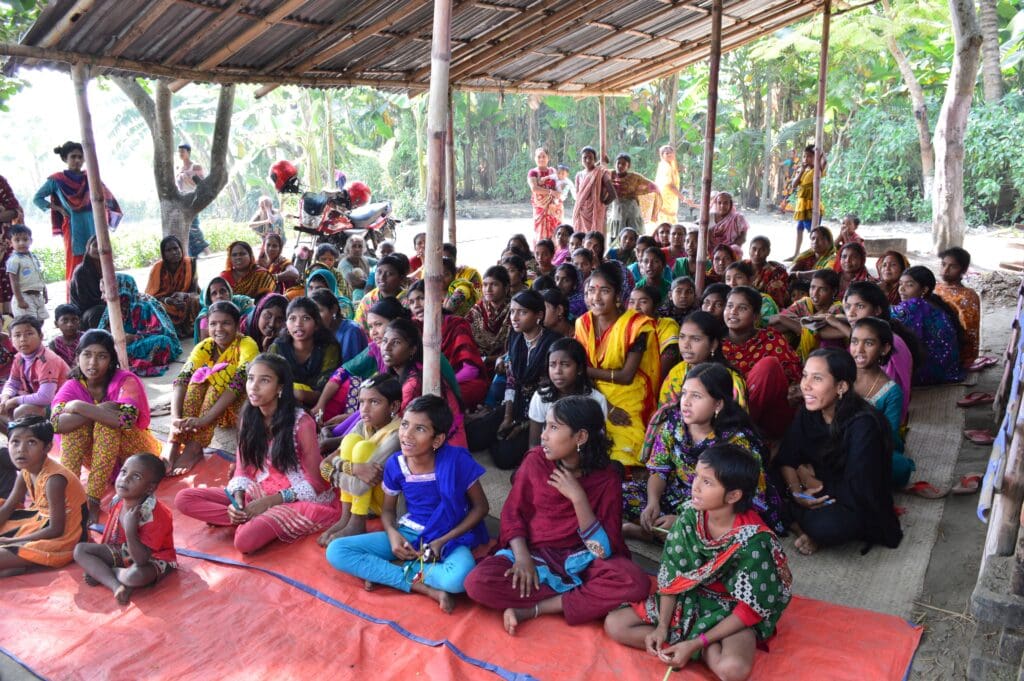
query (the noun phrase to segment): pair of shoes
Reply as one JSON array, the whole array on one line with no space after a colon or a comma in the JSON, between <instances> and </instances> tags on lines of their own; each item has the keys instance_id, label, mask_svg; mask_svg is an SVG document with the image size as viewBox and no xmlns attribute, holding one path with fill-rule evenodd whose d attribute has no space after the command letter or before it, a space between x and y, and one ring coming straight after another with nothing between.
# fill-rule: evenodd
<instances>
[{"instance_id":1,"label":"pair of shoes","mask_svg":"<svg viewBox=\"0 0 1024 681\"><path fill-rule=\"evenodd\" d=\"M994 394L977 391L969 393L957 401L958 406L963 408L994 403Z\"/></svg>"},{"instance_id":2,"label":"pair of shoes","mask_svg":"<svg viewBox=\"0 0 1024 681\"><path fill-rule=\"evenodd\" d=\"M997 358L990 356L978 356L971 364L966 367L966 371L973 372L981 371L988 367L996 365L999 362Z\"/></svg>"}]
</instances>

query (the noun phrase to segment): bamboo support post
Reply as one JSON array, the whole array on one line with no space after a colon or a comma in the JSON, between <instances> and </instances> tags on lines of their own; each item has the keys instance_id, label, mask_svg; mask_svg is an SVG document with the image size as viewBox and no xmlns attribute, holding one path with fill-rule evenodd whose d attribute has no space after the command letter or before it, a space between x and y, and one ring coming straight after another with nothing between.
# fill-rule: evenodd
<instances>
[{"instance_id":1,"label":"bamboo support post","mask_svg":"<svg viewBox=\"0 0 1024 681\"><path fill-rule=\"evenodd\" d=\"M711 40L709 60L709 75L703 164L698 243L695 268L695 286L698 296L702 293L705 279L705 264L708 254L708 233L710 217L710 200L712 184L717 111L721 47L722 13L722 0L713 0L711 8Z\"/></svg>"},{"instance_id":2,"label":"bamboo support post","mask_svg":"<svg viewBox=\"0 0 1024 681\"><path fill-rule=\"evenodd\" d=\"M989 518L990 529L987 536L984 555L1008 556L1013 554L1017 545L1017 540L1021 527L1020 514L1024 497L1024 409L1020 409L1015 420L1014 427L1007 454L1003 473L997 487L998 494L995 496Z\"/></svg>"},{"instance_id":3,"label":"bamboo support post","mask_svg":"<svg viewBox=\"0 0 1024 681\"><path fill-rule=\"evenodd\" d=\"M819 64L818 96L816 114L815 141L815 156L813 170L813 190L812 227L820 226L821 216L821 184L822 162L824 158L824 128L825 100L827 88L828 59L831 11L832 0L824 0L822 23L821 50Z\"/></svg>"},{"instance_id":4,"label":"bamboo support post","mask_svg":"<svg viewBox=\"0 0 1024 681\"><path fill-rule=\"evenodd\" d=\"M450 37L451 23L451 0L434 0L430 84L427 123L427 191L426 202L427 226L424 262L426 285L423 346L424 351L423 394L440 394L440 342L442 318L442 302L445 295L443 283L441 256L445 207L445 167L444 163L451 51Z\"/></svg>"},{"instance_id":5,"label":"bamboo support post","mask_svg":"<svg viewBox=\"0 0 1024 681\"><path fill-rule=\"evenodd\" d=\"M607 164L608 160L607 122L606 111L606 98L600 95L598 103L599 104L598 115L599 139L599 162Z\"/></svg>"},{"instance_id":6,"label":"bamboo support post","mask_svg":"<svg viewBox=\"0 0 1024 681\"><path fill-rule=\"evenodd\" d=\"M448 241L456 245L456 169L454 149L454 110L453 91L449 87L448 94L448 109L445 148L446 200L448 213Z\"/></svg>"},{"instance_id":7,"label":"bamboo support post","mask_svg":"<svg viewBox=\"0 0 1024 681\"><path fill-rule=\"evenodd\" d=\"M72 68L72 76L80 122L85 163L88 171L89 187L102 275L102 280L109 317L111 333L114 339L120 366L127 369L129 365L126 348L126 341L108 227L106 206L87 96L88 77L85 64L75 63Z\"/></svg>"}]
</instances>

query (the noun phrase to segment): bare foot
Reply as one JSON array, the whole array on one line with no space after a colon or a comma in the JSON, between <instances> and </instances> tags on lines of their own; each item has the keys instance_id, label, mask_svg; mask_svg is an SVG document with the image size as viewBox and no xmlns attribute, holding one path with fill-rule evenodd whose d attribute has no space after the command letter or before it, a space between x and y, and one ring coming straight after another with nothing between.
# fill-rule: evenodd
<instances>
[{"instance_id":1,"label":"bare foot","mask_svg":"<svg viewBox=\"0 0 1024 681\"><path fill-rule=\"evenodd\" d=\"M122 584L113 593L118 603L122 605L128 605L132 594L132 588Z\"/></svg>"},{"instance_id":2,"label":"bare foot","mask_svg":"<svg viewBox=\"0 0 1024 681\"><path fill-rule=\"evenodd\" d=\"M514 636L517 628L521 621L525 621L531 619L535 616L535 609L528 608L524 609L508 608L503 613L503 624L506 631L509 635Z\"/></svg>"},{"instance_id":3,"label":"bare foot","mask_svg":"<svg viewBox=\"0 0 1024 681\"><path fill-rule=\"evenodd\" d=\"M336 524L327 529L318 537L317 542L320 547L327 547L329 543L339 536L341 529L344 529L344 526L339 527L340 523L336 523Z\"/></svg>"},{"instance_id":4,"label":"bare foot","mask_svg":"<svg viewBox=\"0 0 1024 681\"><path fill-rule=\"evenodd\" d=\"M343 529L335 535L337 538L354 536L366 533L366 520L365 516L353 515Z\"/></svg>"},{"instance_id":5,"label":"bare foot","mask_svg":"<svg viewBox=\"0 0 1024 681\"><path fill-rule=\"evenodd\" d=\"M800 553L808 556L814 554L818 549L818 547L814 541L806 534L801 534L795 541L795 546Z\"/></svg>"},{"instance_id":6,"label":"bare foot","mask_svg":"<svg viewBox=\"0 0 1024 681\"><path fill-rule=\"evenodd\" d=\"M174 460L167 461L167 477L178 477L189 473L196 464L203 459L203 454L201 450L197 455L193 455L187 456L183 455Z\"/></svg>"},{"instance_id":7,"label":"bare foot","mask_svg":"<svg viewBox=\"0 0 1024 681\"><path fill-rule=\"evenodd\" d=\"M438 601L441 610L447 614L451 614L453 612L455 605L454 597L449 592L438 590Z\"/></svg>"},{"instance_id":8,"label":"bare foot","mask_svg":"<svg viewBox=\"0 0 1024 681\"><path fill-rule=\"evenodd\" d=\"M84 583L89 586L94 587L99 585L99 582L97 580L87 573L85 573L83 579Z\"/></svg>"}]
</instances>

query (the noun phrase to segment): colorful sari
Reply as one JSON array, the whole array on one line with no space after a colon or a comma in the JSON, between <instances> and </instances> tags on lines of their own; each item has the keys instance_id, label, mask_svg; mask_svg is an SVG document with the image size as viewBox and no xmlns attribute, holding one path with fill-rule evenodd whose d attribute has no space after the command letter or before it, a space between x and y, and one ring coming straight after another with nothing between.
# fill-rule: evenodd
<instances>
[{"instance_id":1,"label":"colorful sari","mask_svg":"<svg viewBox=\"0 0 1024 681\"><path fill-rule=\"evenodd\" d=\"M644 234L644 215L641 208L640 200L641 196L651 194L655 196L654 207L650 215L652 219L656 216L660 203L660 197L657 186L650 180L642 175L632 172L628 172L623 176L616 174L612 176L612 183L617 197L612 201L607 221L607 231L613 239L617 239L620 232L626 227L630 227L636 230L638 234Z\"/></svg>"},{"instance_id":2,"label":"colorful sari","mask_svg":"<svg viewBox=\"0 0 1024 681\"><path fill-rule=\"evenodd\" d=\"M175 271L171 271L164 260L157 261L151 269L146 289L146 294L152 296L160 302L177 331L179 337L185 338L191 333L200 308L195 259L185 255ZM189 295L184 301L179 297L171 297L177 293L184 293ZM164 239L177 241L184 254L184 249L176 237L172 236Z\"/></svg>"},{"instance_id":3,"label":"colorful sari","mask_svg":"<svg viewBox=\"0 0 1024 681\"><path fill-rule=\"evenodd\" d=\"M789 297L788 288L789 275L784 266L774 261L768 261L760 270L755 272L752 284L758 291L771 297L780 309L786 305Z\"/></svg>"},{"instance_id":4,"label":"colorful sari","mask_svg":"<svg viewBox=\"0 0 1024 681\"><path fill-rule=\"evenodd\" d=\"M276 275L279 275L292 266L292 261L283 255L279 255L275 260L271 261L266 253L266 238L265 236L256 261L256 266L265 269L270 275L274 276L276 281L275 290L276 293L284 293L284 284L276 280Z\"/></svg>"},{"instance_id":5,"label":"colorful sari","mask_svg":"<svg viewBox=\"0 0 1024 681\"><path fill-rule=\"evenodd\" d=\"M493 373L493 369L496 359L504 354L506 350L510 328L509 320L510 304L508 300L498 306L493 306L485 300L481 300L467 313L467 320L470 325L473 337L478 347L489 373Z\"/></svg>"},{"instance_id":6,"label":"colorful sari","mask_svg":"<svg viewBox=\"0 0 1024 681\"><path fill-rule=\"evenodd\" d=\"M836 249L833 245L827 252L820 256L810 249L802 252L796 257L790 270L792 272L797 272L814 270L833 269L838 256Z\"/></svg>"},{"instance_id":7,"label":"colorful sari","mask_svg":"<svg viewBox=\"0 0 1024 681\"><path fill-rule=\"evenodd\" d=\"M672 367L662 383L658 400L659 408L672 405L678 406L682 387L689 367L684 359ZM731 368L727 368L732 378L733 390L733 397L737 404L746 411L747 408L747 386L743 375Z\"/></svg>"},{"instance_id":8,"label":"colorful sari","mask_svg":"<svg viewBox=\"0 0 1024 681\"><path fill-rule=\"evenodd\" d=\"M980 324L981 314L980 298L977 292L961 283L949 284L939 281L936 286L935 293L958 312L960 322L964 329L964 345L960 349L960 361L962 366L968 367L978 358L980 341Z\"/></svg>"},{"instance_id":9,"label":"colorful sari","mask_svg":"<svg viewBox=\"0 0 1024 681\"><path fill-rule=\"evenodd\" d=\"M461 391L461 398L466 409L473 409L483 401L489 384L480 351L474 339L471 326L465 318L451 314L444 314L442 322L441 351L455 372Z\"/></svg>"},{"instance_id":10,"label":"colorful sari","mask_svg":"<svg viewBox=\"0 0 1024 681\"><path fill-rule=\"evenodd\" d=\"M575 231L585 232L596 231L605 234L606 224L607 202L614 198L611 175L602 165L598 164L592 171L585 170L578 172L575 179L577 191L577 197L574 205L572 218ZM557 260L559 253L553 258L552 263L557 265L570 260L569 249L565 249L565 254L561 260Z\"/></svg>"},{"instance_id":11,"label":"colorful sari","mask_svg":"<svg viewBox=\"0 0 1024 681\"><path fill-rule=\"evenodd\" d=\"M533 208L533 213L535 240L552 239L557 226L561 223L563 210L560 194L539 193L531 190L531 204ZM528 178L535 179L537 188L551 190L557 192L558 188L557 171L553 168L549 167L543 170L536 168L529 170Z\"/></svg>"},{"instance_id":12,"label":"colorful sari","mask_svg":"<svg viewBox=\"0 0 1024 681\"><path fill-rule=\"evenodd\" d=\"M471 282L461 279L454 279L448 288L447 294L443 302L444 309L459 317L465 317L473 307L482 297L479 291L475 288Z\"/></svg>"},{"instance_id":13,"label":"colorful sari","mask_svg":"<svg viewBox=\"0 0 1024 681\"><path fill-rule=\"evenodd\" d=\"M929 385L958 382L964 379L960 359L960 350L955 325L943 310L920 298L915 298L891 307L891 318L900 322L914 332L926 354L927 360L914 367L914 385Z\"/></svg>"},{"instance_id":14,"label":"colorful sari","mask_svg":"<svg viewBox=\"0 0 1024 681\"><path fill-rule=\"evenodd\" d=\"M656 172L655 183L659 189L659 194L661 198L661 206L655 222L677 223L678 218L679 200L679 172L674 156L672 161L660 160ZM674 192L669 188L675 188Z\"/></svg>"},{"instance_id":15,"label":"colorful sari","mask_svg":"<svg viewBox=\"0 0 1024 681\"><path fill-rule=\"evenodd\" d=\"M783 505L781 499L765 472L764 456L768 453L755 433L742 430L713 433L700 442L695 442L683 420L677 401L660 408L652 418L647 429L640 460L646 465L649 476L659 476L667 483L661 498L662 515L676 515L681 506L690 500L697 462L701 454L712 446L725 443L736 445L749 452L758 463L761 471L753 501L754 508L766 523L777 532L786 532L781 511ZM636 522L647 503L647 480L634 479L623 482L623 516Z\"/></svg>"},{"instance_id":16,"label":"colorful sari","mask_svg":"<svg viewBox=\"0 0 1024 681\"><path fill-rule=\"evenodd\" d=\"M622 426L614 424L610 418L607 422L608 434L613 442L612 458L628 466L638 466L647 421L655 411L660 380L660 358L654 321L647 317L627 308L601 338L597 337L593 314L589 312L576 321L576 338L585 348L590 366L607 370L621 370L631 349L638 343L643 344L641 363L632 382L626 385L600 380L594 381L596 387L607 399L610 413L616 407L629 415L630 425Z\"/></svg>"},{"instance_id":17,"label":"colorful sari","mask_svg":"<svg viewBox=\"0 0 1024 681\"><path fill-rule=\"evenodd\" d=\"M133 276L121 273L116 274L124 332L139 337L127 345L127 350L131 371L139 376L159 376L166 372L171 361L176 360L182 351L175 328L160 303L154 298L139 291ZM110 330L109 310L105 310L97 328Z\"/></svg>"},{"instance_id":18,"label":"colorful sari","mask_svg":"<svg viewBox=\"0 0 1024 681\"><path fill-rule=\"evenodd\" d=\"M747 220L739 213L736 204L732 201L732 208L728 214L719 218L717 222L708 231L708 253L712 253L720 245L726 245L732 248L735 260L740 260L742 256L741 242L745 241L749 226Z\"/></svg>"},{"instance_id":19,"label":"colorful sari","mask_svg":"<svg viewBox=\"0 0 1024 681\"><path fill-rule=\"evenodd\" d=\"M885 252L876 262L876 271L879 285L886 294L890 307L901 303L901 298L899 294L898 279L887 290L885 282L882 279L881 267L885 258L892 256L899 258L901 263L900 272L903 272L911 266L909 261L904 254L893 250Z\"/></svg>"},{"instance_id":20,"label":"colorful sari","mask_svg":"<svg viewBox=\"0 0 1024 681\"><path fill-rule=\"evenodd\" d=\"M56 426L68 403L74 400L80 400L92 405L99 405L105 402L117 402L119 425L115 427L91 421L70 432L58 435L61 454L61 464L78 477L83 463L89 468L86 490L89 497L99 500L103 497L106 487L116 469L129 457L135 454L146 453L159 457L162 445L149 430L151 418L148 400L142 381L130 372L116 368L102 400L95 400L82 379L69 378L57 392L51 405L51 422Z\"/></svg>"},{"instance_id":21,"label":"colorful sari","mask_svg":"<svg viewBox=\"0 0 1024 681\"><path fill-rule=\"evenodd\" d=\"M711 535L706 512L698 511L688 502L668 534L658 574L657 591L642 602L633 604L632 608L644 623L659 625L662 596L677 596L668 630L668 644L673 645L709 631L730 615L735 615L752 630L760 642L774 635L779 618L791 599L792 576L781 543L753 510L737 514L732 529L717 540Z\"/></svg>"},{"instance_id":22,"label":"colorful sari","mask_svg":"<svg viewBox=\"0 0 1024 681\"><path fill-rule=\"evenodd\" d=\"M850 284L861 281L869 281L877 283L877 281L868 271L866 267L862 266L858 271L851 275L841 271L841 269L836 269L840 275L840 283L839 290L836 297L840 301L844 299L847 290ZM839 265L838 258L834 266L838 268Z\"/></svg>"},{"instance_id":23,"label":"colorful sari","mask_svg":"<svg viewBox=\"0 0 1024 681\"><path fill-rule=\"evenodd\" d=\"M262 296L275 291L277 287L277 282L269 271L259 266L251 246L247 242L237 241L231 243L228 247L228 254L225 269L220 275L231 287L236 294L248 296L257 302ZM251 266L248 272L240 276L236 277L232 269L230 253L235 246L243 246L249 253Z\"/></svg>"},{"instance_id":24,"label":"colorful sari","mask_svg":"<svg viewBox=\"0 0 1024 681\"><path fill-rule=\"evenodd\" d=\"M224 284L227 288L231 297L230 301L236 306L244 318L254 307L254 303L251 297L236 294L228 281L219 276L212 279L203 292L200 301L202 306L196 318L193 330L193 343L200 343L200 329L207 329L207 321L208 309L213 303L210 296L210 290L214 283L219 282Z\"/></svg>"}]
</instances>

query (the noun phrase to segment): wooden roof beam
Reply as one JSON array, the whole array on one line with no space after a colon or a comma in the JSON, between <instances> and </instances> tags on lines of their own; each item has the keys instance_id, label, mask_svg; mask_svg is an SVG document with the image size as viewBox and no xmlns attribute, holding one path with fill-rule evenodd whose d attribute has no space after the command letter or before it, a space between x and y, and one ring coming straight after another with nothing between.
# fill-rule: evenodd
<instances>
[{"instance_id":1,"label":"wooden roof beam","mask_svg":"<svg viewBox=\"0 0 1024 681\"><path fill-rule=\"evenodd\" d=\"M217 32L230 20L238 16L241 8L242 0L232 0L230 3L208 21L207 21L171 54L165 61L170 64L180 63L190 52Z\"/></svg>"},{"instance_id":2,"label":"wooden roof beam","mask_svg":"<svg viewBox=\"0 0 1024 681\"><path fill-rule=\"evenodd\" d=\"M176 0L162 0L153 7L147 11L137 15L135 23L124 33L115 39L112 46L108 46L107 55L116 57L120 56L153 25L170 6L175 4Z\"/></svg>"},{"instance_id":3,"label":"wooden roof beam","mask_svg":"<svg viewBox=\"0 0 1024 681\"><path fill-rule=\"evenodd\" d=\"M276 22L278 24L311 30L315 30L332 24L332 22L326 21L317 21L289 16L281 19ZM220 8L199 0L174 0L175 3L196 9L200 9L211 12L216 12ZM249 7L244 7L239 9L238 16L255 21L261 19L268 12L255 10Z\"/></svg>"},{"instance_id":4,"label":"wooden roof beam","mask_svg":"<svg viewBox=\"0 0 1024 681\"><path fill-rule=\"evenodd\" d=\"M499 5L499 4L482 0L473 0L470 4L475 7L493 10L495 11L508 12L519 14L526 12L528 8L523 8L511 6Z\"/></svg>"},{"instance_id":5,"label":"wooden roof beam","mask_svg":"<svg viewBox=\"0 0 1024 681\"><path fill-rule=\"evenodd\" d=\"M51 47L59 43L94 6L96 0L76 0L61 17L49 30L46 34L35 41L40 47Z\"/></svg>"}]
</instances>

